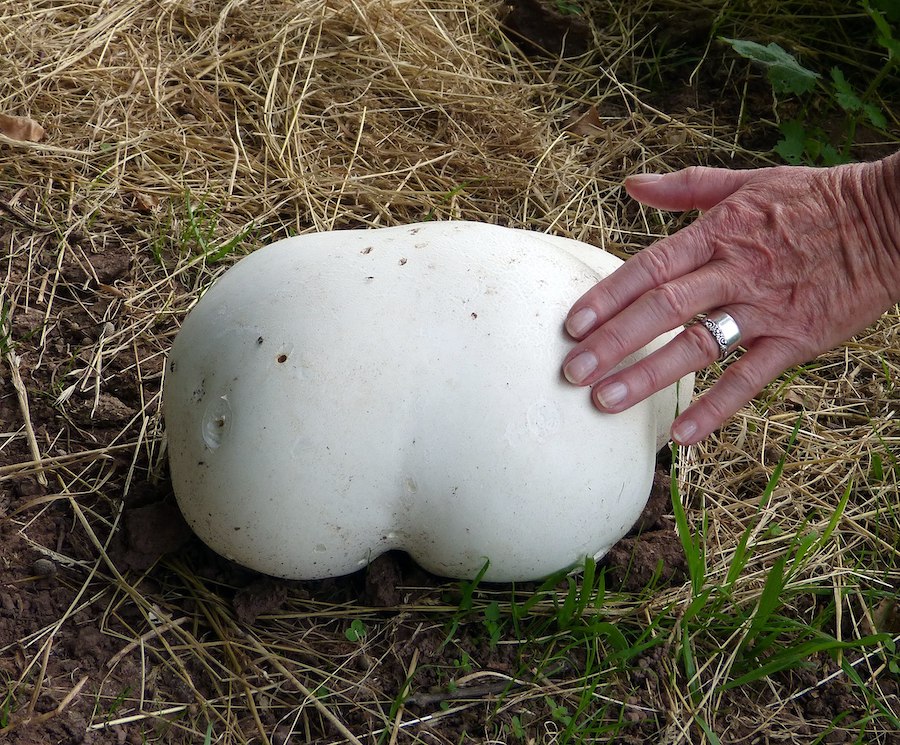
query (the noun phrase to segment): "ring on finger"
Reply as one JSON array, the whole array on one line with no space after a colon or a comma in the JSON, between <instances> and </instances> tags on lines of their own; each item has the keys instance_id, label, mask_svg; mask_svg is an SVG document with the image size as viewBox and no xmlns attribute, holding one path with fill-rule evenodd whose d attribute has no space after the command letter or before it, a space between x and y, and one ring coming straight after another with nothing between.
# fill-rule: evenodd
<instances>
[{"instance_id":1,"label":"ring on finger","mask_svg":"<svg viewBox=\"0 0 900 745\"><path fill-rule=\"evenodd\" d=\"M731 315L721 310L717 310L709 313L698 322L710 332L718 347L719 351L718 361L723 360L737 348L741 340L742 336L739 326Z\"/></svg>"}]
</instances>

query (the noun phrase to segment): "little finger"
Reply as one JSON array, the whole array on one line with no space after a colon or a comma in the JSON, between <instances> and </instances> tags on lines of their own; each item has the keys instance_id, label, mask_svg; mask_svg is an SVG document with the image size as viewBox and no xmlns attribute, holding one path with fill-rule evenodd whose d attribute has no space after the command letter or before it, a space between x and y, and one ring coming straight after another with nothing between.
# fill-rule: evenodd
<instances>
[{"instance_id":1,"label":"little finger","mask_svg":"<svg viewBox=\"0 0 900 745\"><path fill-rule=\"evenodd\" d=\"M743 356L725 369L721 377L710 389L675 420L671 433L674 440L683 445L695 444L713 432L787 368L800 361L793 358L780 342L770 338L756 340Z\"/></svg>"}]
</instances>

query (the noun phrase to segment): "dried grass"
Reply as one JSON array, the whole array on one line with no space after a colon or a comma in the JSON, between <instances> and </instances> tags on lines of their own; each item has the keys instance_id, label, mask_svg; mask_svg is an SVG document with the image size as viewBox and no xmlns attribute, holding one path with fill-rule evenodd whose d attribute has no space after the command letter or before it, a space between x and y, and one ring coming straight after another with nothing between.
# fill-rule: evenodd
<instances>
[{"instance_id":1,"label":"dried grass","mask_svg":"<svg viewBox=\"0 0 900 745\"><path fill-rule=\"evenodd\" d=\"M141 726L148 733L166 723L166 742L203 741L207 721L221 743L307 741L327 731L331 742L450 742L459 712L483 711L485 720L508 724L512 715L541 708L549 697L574 709L593 680L573 668L551 678L517 672L505 699L486 694L414 714L392 705L400 691L384 669L412 672L428 660L413 649L444 631L457 606L444 602L444 587L407 590L414 602L387 614L294 587L280 609L250 625L237 621L229 600L234 590L178 558L148 577L118 567L108 553L127 498L166 489L159 393L165 355L180 321L204 288L241 253L287 234L459 218L551 231L625 254L674 228L676 219L624 204L620 184L626 174L698 162L761 158L738 149L739 132L706 109L673 116L653 108L628 81L646 6L608 12L595 35L595 55L565 62L531 62L506 40L498 25L499 3L470 0L294 0L290 2L90 1L67 3L0 1L0 112L32 117L48 132L44 142L24 143L0 137L0 197L11 207L2 214L6 364L26 381L0 437L0 480L4 489L32 475L49 480L49 493L16 501L4 490L4 521L25 539L54 510L68 515L84 549L70 556L53 546L32 545L62 566L73 597L69 611L23 639L0 640L2 656L22 650L25 671L10 689L30 684L34 703L44 686L63 711L85 683L43 676L56 634L101 606L105 612L90 619L121 646L88 727ZM746 526L754 525L755 552L734 588L735 597L752 606L774 561L791 550L793 535L827 530L835 507L849 488L850 501L827 540L790 580L796 586L827 589L838 601L837 634L854 639L878 629L868 590L886 595L899 584L897 503L899 316L896 310L856 340L772 387L711 439L687 453L680 484L696 529L706 513L708 577L721 581ZM668 724L659 742L696 741L695 715L727 728L731 709L767 738L801 742L793 701L805 692L770 684L760 704L739 691L722 695L712 683L729 679L731 661L711 653L698 675L707 694L692 701L675 658L661 663L667 671L650 706ZM597 613L630 626L683 611L691 596L687 584L644 597L612 595ZM112 432L99 437L78 412L96 418L109 394L131 386L141 404ZM137 656L142 686L121 697L112 672L126 656ZM128 269L108 281L98 275L90 258L124 252L132 258ZM624 699L624 711L638 711L620 679L591 689L599 702ZM766 482L782 455L785 471L766 507L756 509ZM62 348L58 338L71 318L84 319L81 343ZM861 675L877 690L878 658L856 657ZM370 633L356 645L343 635L351 619L362 619ZM548 742L563 741L559 723L549 720L534 728ZM591 126L583 136L565 129L592 105ZM798 618L809 617L808 594L796 593ZM382 722L376 731L352 729L352 722ZM493 671L478 684L510 683ZM554 613L549 595L534 613Z\"/></svg>"}]
</instances>

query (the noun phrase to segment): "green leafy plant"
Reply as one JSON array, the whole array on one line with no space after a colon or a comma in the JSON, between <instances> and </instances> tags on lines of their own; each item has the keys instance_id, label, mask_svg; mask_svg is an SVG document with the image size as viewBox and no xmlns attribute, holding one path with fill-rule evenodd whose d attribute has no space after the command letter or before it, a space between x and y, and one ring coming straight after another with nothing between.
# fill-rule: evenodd
<instances>
[{"instance_id":1,"label":"green leafy plant","mask_svg":"<svg viewBox=\"0 0 900 745\"><path fill-rule=\"evenodd\" d=\"M863 92L856 89L841 67L832 67L827 76L806 67L777 43L762 44L747 40L722 38L738 54L765 68L768 79L777 98L796 98L802 103L800 118L788 118L779 123L781 138L773 150L789 164L832 165L849 161L859 124L865 120L875 130L883 131L888 125L886 114L876 101L879 87L895 68L900 57L900 40L896 39L892 27L899 15L896 3L879 2L875 7L867 0L859 4L873 24L872 32L875 43L886 51L882 66ZM833 145L822 128L812 123L813 111L820 120L835 110L843 113L845 121L841 146Z\"/></svg>"},{"instance_id":2,"label":"green leafy plant","mask_svg":"<svg viewBox=\"0 0 900 745\"><path fill-rule=\"evenodd\" d=\"M473 669L472 664L472 660L469 654L464 649L460 654L459 658L453 661L453 667L465 674L471 673Z\"/></svg>"},{"instance_id":3,"label":"green leafy plant","mask_svg":"<svg viewBox=\"0 0 900 745\"><path fill-rule=\"evenodd\" d=\"M571 713L568 707L559 704L548 696L545 701L551 713L552 719L557 722L558 722L567 728L571 727L573 721Z\"/></svg>"},{"instance_id":4,"label":"green leafy plant","mask_svg":"<svg viewBox=\"0 0 900 745\"><path fill-rule=\"evenodd\" d=\"M502 615L499 603L497 601L493 601L484 608L483 615L483 622L488 633L490 645L493 649L499 640L503 629Z\"/></svg>"},{"instance_id":5,"label":"green leafy plant","mask_svg":"<svg viewBox=\"0 0 900 745\"><path fill-rule=\"evenodd\" d=\"M355 618L351 623L344 633L347 639L352 642L358 642L365 638L367 633L367 629L364 623L361 619Z\"/></svg>"},{"instance_id":6,"label":"green leafy plant","mask_svg":"<svg viewBox=\"0 0 900 745\"><path fill-rule=\"evenodd\" d=\"M514 715L510 721L510 732L513 738L517 740L526 740L527 734L518 715Z\"/></svg>"},{"instance_id":7,"label":"green leafy plant","mask_svg":"<svg viewBox=\"0 0 900 745\"><path fill-rule=\"evenodd\" d=\"M804 67L789 53L776 43L771 43L765 46L752 41L723 38L738 54L759 64L766 68L769 81L776 93L798 95L812 92L821 76L817 73Z\"/></svg>"}]
</instances>

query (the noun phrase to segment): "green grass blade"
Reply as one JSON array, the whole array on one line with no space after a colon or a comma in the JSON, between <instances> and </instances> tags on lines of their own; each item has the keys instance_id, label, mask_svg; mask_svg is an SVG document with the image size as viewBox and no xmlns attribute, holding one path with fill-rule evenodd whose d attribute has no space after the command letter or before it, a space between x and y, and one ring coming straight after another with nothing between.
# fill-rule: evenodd
<instances>
[{"instance_id":1,"label":"green grass blade","mask_svg":"<svg viewBox=\"0 0 900 745\"><path fill-rule=\"evenodd\" d=\"M773 613L781 604L781 595L784 588L786 578L784 570L788 558L784 556L775 563L769 571L762 591L759 598L756 610L752 618L750 627L741 645L743 649L749 648L757 636L762 632Z\"/></svg>"},{"instance_id":2,"label":"green grass blade","mask_svg":"<svg viewBox=\"0 0 900 745\"><path fill-rule=\"evenodd\" d=\"M862 679L853 665L845 658L842 661L842 669L848 677L864 694L868 702L876 707L896 731L900 731L900 719L884 705L880 697L874 695Z\"/></svg>"},{"instance_id":3,"label":"green grass blade","mask_svg":"<svg viewBox=\"0 0 900 745\"><path fill-rule=\"evenodd\" d=\"M686 677L691 696L695 701L699 699L700 693L696 678L697 670L694 652L691 639L688 628L689 624L683 622L680 624L682 635L681 642L681 654Z\"/></svg>"},{"instance_id":4,"label":"green grass blade","mask_svg":"<svg viewBox=\"0 0 900 745\"><path fill-rule=\"evenodd\" d=\"M839 650L855 649L884 643L889 637L885 633L861 638L856 640L840 641L832 637L808 642L787 649L771 658L762 665L735 679L724 684L720 690L724 691L754 682L787 669L797 668L809 661L812 656L824 652L831 652Z\"/></svg>"},{"instance_id":5,"label":"green grass blade","mask_svg":"<svg viewBox=\"0 0 900 745\"><path fill-rule=\"evenodd\" d=\"M844 491L834 511L824 532L818 542L817 548L824 547L827 543L842 517L848 503L853 487L853 483L851 479Z\"/></svg>"},{"instance_id":6,"label":"green grass blade","mask_svg":"<svg viewBox=\"0 0 900 745\"><path fill-rule=\"evenodd\" d=\"M572 576L567 577L568 589L564 600L561 607L558 608L557 617L560 628L569 628L574 620L578 591L578 584Z\"/></svg>"},{"instance_id":7,"label":"green grass blade","mask_svg":"<svg viewBox=\"0 0 900 745\"><path fill-rule=\"evenodd\" d=\"M787 458L793 450L802 420L802 415L796 421L784 452L775 467L760 498L756 511L757 519L759 514L767 507L777 485L781 479ZM725 585L731 587L743 571L749 558L749 539L758 521L754 520L744 530L737 546L726 576Z\"/></svg>"},{"instance_id":8,"label":"green grass blade","mask_svg":"<svg viewBox=\"0 0 900 745\"><path fill-rule=\"evenodd\" d=\"M590 601L593 594L596 563L592 557L586 557L581 580L581 589L576 606L574 610L574 618L578 618L582 617Z\"/></svg>"},{"instance_id":9,"label":"green grass blade","mask_svg":"<svg viewBox=\"0 0 900 745\"><path fill-rule=\"evenodd\" d=\"M705 559L699 538L695 538L691 531L687 518L686 512L682 503L678 483L678 459L680 451L677 445L672 444L672 463L670 483L670 491L677 532L685 554L692 586L692 591L694 596L698 595L705 579Z\"/></svg>"},{"instance_id":10,"label":"green grass blade","mask_svg":"<svg viewBox=\"0 0 900 745\"><path fill-rule=\"evenodd\" d=\"M694 716L694 718L698 725L707 737L711 745L721 745L721 741L704 718L698 714Z\"/></svg>"}]
</instances>

